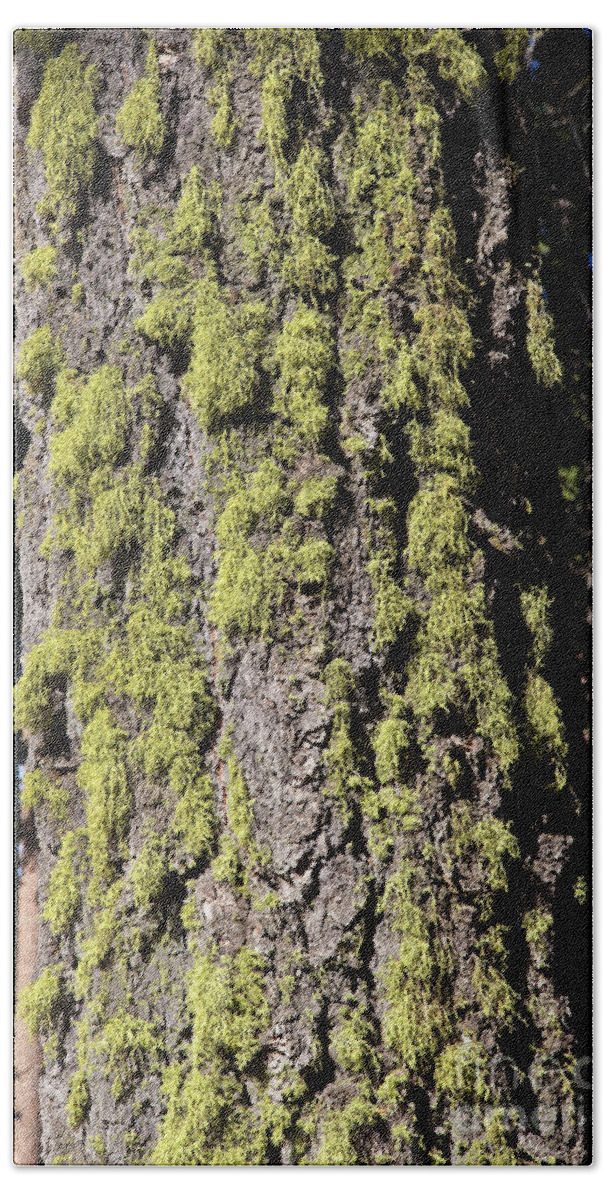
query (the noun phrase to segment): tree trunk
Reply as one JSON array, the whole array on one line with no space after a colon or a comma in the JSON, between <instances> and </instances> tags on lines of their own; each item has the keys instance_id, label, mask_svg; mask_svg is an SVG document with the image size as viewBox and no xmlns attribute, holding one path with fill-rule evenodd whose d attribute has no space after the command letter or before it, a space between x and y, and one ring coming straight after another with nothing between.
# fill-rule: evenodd
<instances>
[{"instance_id":1,"label":"tree trunk","mask_svg":"<svg viewBox=\"0 0 608 1200\"><path fill-rule=\"evenodd\" d=\"M23 814L34 814L40 919L37 978L21 992L18 1010L42 1045L39 1160L46 1164L572 1164L589 1162L589 651L588 586L590 230L589 201L590 43L584 30L153 30L22 31L16 35L16 351L20 669L16 701Z\"/></svg>"}]
</instances>

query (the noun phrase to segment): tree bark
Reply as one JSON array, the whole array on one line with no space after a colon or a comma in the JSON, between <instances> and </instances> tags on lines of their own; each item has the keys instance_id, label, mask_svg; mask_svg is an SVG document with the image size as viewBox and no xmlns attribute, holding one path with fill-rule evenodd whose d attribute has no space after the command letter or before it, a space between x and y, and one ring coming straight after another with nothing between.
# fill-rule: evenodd
<instances>
[{"instance_id":1,"label":"tree bark","mask_svg":"<svg viewBox=\"0 0 608 1200\"><path fill-rule=\"evenodd\" d=\"M40 925L36 980L22 994L19 1011L45 1050L39 1078L40 1162L82 1164L572 1164L589 1162L589 677L590 43L584 30L86 30L18 32L16 39L15 155L17 536L20 585L17 714L22 813L35 821Z\"/></svg>"}]
</instances>

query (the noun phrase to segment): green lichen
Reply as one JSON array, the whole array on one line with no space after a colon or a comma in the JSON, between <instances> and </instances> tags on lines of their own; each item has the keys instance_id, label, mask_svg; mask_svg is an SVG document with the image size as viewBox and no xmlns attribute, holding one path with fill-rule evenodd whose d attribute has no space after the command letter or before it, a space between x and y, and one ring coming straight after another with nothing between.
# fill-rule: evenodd
<instances>
[{"instance_id":1,"label":"green lichen","mask_svg":"<svg viewBox=\"0 0 608 1200\"><path fill-rule=\"evenodd\" d=\"M542 286L538 273L527 281L526 292L527 332L526 344L529 356L537 382L548 388L552 387L561 382L563 373L561 364L556 354L554 338L554 321L547 308Z\"/></svg>"},{"instance_id":2,"label":"green lichen","mask_svg":"<svg viewBox=\"0 0 608 1200\"><path fill-rule=\"evenodd\" d=\"M300 304L291 320L285 324L277 340L276 357L280 373L275 395L275 409L289 418L297 433L314 445L328 422L327 406L321 402L333 358L331 333L327 320L310 307Z\"/></svg>"},{"instance_id":3,"label":"green lichen","mask_svg":"<svg viewBox=\"0 0 608 1200\"><path fill-rule=\"evenodd\" d=\"M37 287L50 289L57 274L57 251L55 246L47 244L36 248L24 257L20 265L21 272L28 292Z\"/></svg>"},{"instance_id":4,"label":"green lichen","mask_svg":"<svg viewBox=\"0 0 608 1200\"><path fill-rule=\"evenodd\" d=\"M67 815L70 796L68 791L54 783L39 767L27 772L24 778L21 794L21 802L22 808L25 812L42 805L54 821L63 821ZM20 710L18 710L18 722L20 726L23 718Z\"/></svg>"},{"instance_id":5,"label":"green lichen","mask_svg":"<svg viewBox=\"0 0 608 1200\"><path fill-rule=\"evenodd\" d=\"M85 66L76 43L68 43L58 56L47 61L41 91L33 107L27 143L32 150L42 152L46 174L47 190L39 208L45 215L75 214L77 201L81 190L89 187L92 181L95 162L98 121L95 109L95 98L97 87L97 71L93 65Z\"/></svg>"},{"instance_id":6,"label":"green lichen","mask_svg":"<svg viewBox=\"0 0 608 1200\"><path fill-rule=\"evenodd\" d=\"M87 1075L84 1069L80 1068L72 1075L66 1105L66 1116L68 1128L75 1129L83 1124L90 1106L91 1099Z\"/></svg>"},{"instance_id":7,"label":"green lichen","mask_svg":"<svg viewBox=\"0 0 608 1200\"><path fill-rule=\"evenodd\" d=\"M529 29L515 29L503 29L504 45L495 53L494 57L499 77L509 85L513 84L523 64L523 54L529 40L530 33Z\"/></svg>"},{"instance_id":8,"label":"green lichen","mask_svg":"<svg viewBox=\"0 0 608 1200\"><path fill-rule=\"evenodd\" d=\"M48 898L43 910L43 915L55 937L71 929L81 903L78 868L80 832L71 830L64 835L59 850L57 861L49 880Z\"/></svg>"},{"instance_id":9,"label":"green lichen","mask_svg":"<svg viewBox=\"0 0 608 1200\"><path fill-rule=\"evenodd\" d=\"M111 1090L113 1097L117 1100L121 1100L139 1077L153 1073L157 1065L160 1046L157 1034L152 1023L128 1012L121 1012L105 1022L102 1032L93 1042L92 1049L100 1058L104 1064L104 1071L107 1077L112 1079Z\"/></svg>"},{"instance_id":10,"label":"green lichen","mask_svg":"<svg viewBox=\"0 0 608 1200\"><path fill-rule=\"evenodd\" d=\"M561 711L551 685L537 671L529 670L527 676L527 681L524 697L524 710L529 727L532 744L539 756L547 756L553 765L555 786L559 791L566 785L565 761L568 750Z\"/></svg>"},{"instance_id":11,"label":"green lichen","mask_svg":"<svg viewBox=\"0 0 608 1200\"><path fill-rule=\"evenodd\" d=\"M269 1020L269 1009L263 985L263 959L255 952L243 947L233 957L219 956L212 950L199 954L188 978L187 1005L192 1017L192 1034L186 1065L176 1061L165 1071L163 1087L167 1100L167 1109L151 1159L153 1165L198 1165L245 1164L265 1161L266 1135L247 1095L241 1073L247 1072L259 1048L259 1039Z\"/></svg>"},{"instance_id":12,"label":"green lichen","mask_svg":"<svg viewBox=\"0 0 608 1200\"><path fill-rule=\"evenodd\" d=\"M127 97L116 117L116 131L124 144L136 150L136 162L140 164L150 157L158 157L162 149L165 136L165 124L160 105L161 97L161 83L155 42L152 38L149 43L144 73Z\"/></svg>"},{"instance_id":13,"label":"green lichen","mask_svg":"<svg viewBox=\"0 0 608 1200\"><path fill-rule=\"evenodd\" d=\"M553 602L549 599L547 587L543 585L533 587L521 593L520 602L526 624L533 638L532 655L535 667L538 671L542 668L553 638L553 631L548 619L551 606Z\"/></svg>"},{"instance_id":14,"label":"green lichen","mask_svg":"<svg viewBox=\"0 0 608 1200\"><path fill-rule=\"evenodd\" d=\"M333 506L337 488L337 478L332 475L307 478L299 488L294 500L294 511L302 516L322 519Z\"/></svg>"},{"instance_id":15,"label":"green lichen","mask_svg":"<svg viewBox=\"0 0 608 1200\"><path fill-rule=\"evenodd\" d=\"M477 1105L490 1100L491 1096L488 1080L488 1069L489 1065L487 1051L481 1043L469 1035L463 1034L461 1040L445 1047L438 1058L435 1069L435 1083L438 1090L447 1095L452 1105L468 1101Z\"/></svg>"},{"instance_id":16,"label":"green lichen","mask_svg":"<svg viewBox=\"0 0 608 1200\"><path fill-rule=\"evenodd\" d=\"M576 503L579 498L582 485L582 472L580 467L575 465L568 467L558 467L558 476L560 488L562 496L566 503Z\"/></svg>"},{"instance_id":17,"label":"green lichen","mask_svg":"<svg viewBox=\"0 0 608 1200\"><path fill-rule=\"evenodd\" d=\"M31 394L48 396L52 389L55 377L63 362L63 351L60 337L55 338L48 324L37 329L24 340L16 365L17 377L25 382Z\"/></svg>"},{"instance_id":18,"label":"green lichen","mask_svg":"<svg viewBox=\"0 0 608 1200\"><path fill-rule=\"evenodd\" d=\"M442 1039L450 1032L450 1014L442 999L440 959L438 964L432 920L428 918L416 897L416 868L405 858L399 868L389 879L384 902L390 906L394 928L402 937L399 955L390 961L384 969L383 984L386 1006L383 1022L383 1037L386 1045L394 1050L402 1067L413 1073L431 1063Z\"/></svg>"},{"instance_id":19,"label":"green lichen","mask_svg":"<svg viewBox=\"0 0 608 1200\"><path fill-rule=\"evenodd\" d=\"M49 966L43 970L36 980L23 988L19 996L17 1010L18 1015L25 1023L31 1036L49 1037L52 1033L61 995L61 968L54 966Z\"/></svg>"},{"instance_id":20,"label":"green lichen","mask_svg":"<svg viewBox=\"0 0 608 1200\"><path fill-rule=\"evenodd\" d=\"M251 302L235 307L229 301L225 291L213 279L209 278L198 288L192 340L193 350L189 368L184 378L185 392L190 399L197 418L205 430L209 430L220 421L254 403L265 318L264 305L260 302Z\"/></svg>"},{"instance_id":21,"label":"green lichen","mask_svg":"<svg viewBox=\"0 0 608 1200\"><path fill-rule=\"evenodd\" d=\"M236 45L233 32L229 39L227 30L215 29L197 29L193 41L193 49L197 63L204 66L214 74L216 82L207 90L206 99L215 111L211 123L211 132L216 142L225 149L229 148L239 127L240 123L235 117L231 102L230 91L235 69Z\"/></svg>"}]
</instances>

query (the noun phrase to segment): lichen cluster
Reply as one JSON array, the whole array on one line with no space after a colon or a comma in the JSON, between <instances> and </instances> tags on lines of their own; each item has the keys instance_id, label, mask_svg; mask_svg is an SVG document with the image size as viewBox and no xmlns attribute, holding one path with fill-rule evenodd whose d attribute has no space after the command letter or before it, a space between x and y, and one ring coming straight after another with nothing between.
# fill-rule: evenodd
<instances>
[{"instance_id":1,"label":"lichen cluster","mask_svg":"<svg viewBox=\"0 0 608 1200\"><path fill-rule=\"evenodd\" d=\"M148 40L144 71L113 116L112 129L135 156L119 169L137 178L129 203L129 279L139 291L124 337L84 370L52 308L22 345L15 370L43 419L53 516L38 552L61 581L47 631L27 652L16 692L16 722L31 744L21 799L53 846L41 911L53 957L20 1001L28 1027L45 1041L47 1060L73 1056L65 1119L69 1151L105 1161L106 1142L90 1130L101 1080L119 1111L133 1111L122 1161L157 1165L418 1163L516 1164L535 1157L518 1146L518 1111L491 1063L526 1032L540 1076L553 1053L566 1096L570 1071L559 1038L564 1016L542 987L523 995L513 947L537 975L551 966L555 932L546 888L516 895L525 852L515 831L521 761L531 755L542 787L554 795L567 787L565 722L548 671L553 637L549 588L524 564L514 620L528 652L518 679L507 677L488 567L500 528L474 510L480 482L469 412L476 403L474 315L443 175L443 113L475 102L488 78L473 37L454 30L200 30L188 48L192 69L204 73L213 154L186 167L164 204L145 166L174 137L155 38ZM356 865L352 915L327 962L314 961L305 925L310 913L293 901L264 834L261 803L242 760L243 732L225 717L236 673L248 654L293 667L288 705L298 714L303 684L323 713L314 789L335 855ZM73 220L94 173L97 73L72 41L47 62L27 141L43 154L47 185L44 213ZM363 599L367 669L353 669L335 601L347 518L355 529L369 600ZM195 522L209 569L202 580L178 500L163 475L177 419L187 424L196 483ZM527 350L537 384L549 389L563 380L550 316L537 272L526 288ZM20 268L27 290L45 302L78 242L55 238L23 255ZM257 89L260 178L235 180L223 168L247 137L236 73ZM339 114L324 58L337 35L348 62L352 104ZM510 31L494 65L506 85L514 81L528 31ZM57 746L69 739L78 747L65 778L52 769ZM296 1020L309 1055L275 1049ZM140 1145L138 1123L153 1094L162 1114ZM90 296L73 274L73 319L86 319ZM228 932L210 933L208 911L228 913ZM582 876L573 898L586 899Z\"/></svg>"}]
</instances>

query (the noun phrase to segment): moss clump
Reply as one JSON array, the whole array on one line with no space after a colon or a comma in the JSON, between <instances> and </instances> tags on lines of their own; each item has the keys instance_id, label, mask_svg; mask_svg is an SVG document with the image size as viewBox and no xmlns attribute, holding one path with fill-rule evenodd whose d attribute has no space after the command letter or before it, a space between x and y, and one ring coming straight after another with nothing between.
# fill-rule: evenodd
<instances>
[{"instance_id":1,"label":"moss clump","mask_svg":"<svg viewBox=\"0 0 608 1200\"><path fill-rule=\"evenodd\" d=\"M438 1090L445 1094L453 1104L468 1101L475 1104L479 1104L489 1101L491 1096L488 1080L488 1056L485 1048L479 1041L464 1033L461 1040L445 1047L438 1059L435 1069L435 1084Z\"/></svg>"},{"instance_id":2,"label":"moss clump","mask_svg":"<svg viewBox=\"0 0 608 1200\"><path fill-rule=\"evenodd\" d=\"M188 1064L173 1063L165 1073L163 1086L167 1099L167 1110L151 1160L153 1165L198 1165L242 1164L266 1161L267 1137L247 1094L242 1074L247 1072L260 1046L260 1037L270 1017L263 984L263 960L259 954L243 947L232 957L218 955L211 950L199 954L188 978L187 1005L192 1017L192 1034Z\"/></svg>"},{"instance_id":3,"label":"moss clump","mask_svg":"<svg viewBox=\"0 0 608 1200\"><path fill-rule=\"evenodd\" d=\"M68 792L63 788L53 783L41 769L37 768L25 774L21 795L22 810L26 811L43 805L51 818L57 821L64 820L67 815L70 797Z\"/></svg>"},{"instance_id":4,"label":"moss clump","mask_svg":"<svg viewBox=\"0 0 608 1200\"><path fill-rule=\"evenodd\" d=\"M323 539L302 537L289 514L294 501L287 487L284 472L272 459L265 459L255 471L244 479L235 473L230 480L227 501L217 523L219 550L219 567L210 602L211 620L225 633L267 637L276 614L291 587L325 587L332 556L331 546Z\"/></svg>"},{"instance_id":5,"label":"moss clump","mask_svg":"<svg viewBox=\"0 0 608 1200\"><path fill-rule=\"evenodd\" d=\"M313 444L317 442L327 423L328 415L326 406L321 402L328 375L333 361L333 351L331 333L327 320L313 308L300 304L291 320L285 324L277 340L276 357L280 373L275 395L275 407L278 412L288 417L298 435Z\"/></svg>"},{"instance_id":6,"label":"moss clump","mask_svg":"<svg viewBox=\"0 0 608 1200\"><path fill-rule=\"evenodd\" d=\"M21 261L21 272L28 292L37 287L50 288L57 274L57 248L49 244L35 248Z\"/></svg>"},{"instance_id":7,"label":"moss clump","mask_svg":"<svg viewBox=\"0 0 608 1200\"><path fill-rule=\"evenodd\" d=\"M86 66L76 44L68 43L58 56L47 63L41 91L33 107L27 143L32 150L42 150L48 188L39 208L46 214L73 214L76 210L76 203L80 190L89 186L92 180L96 154L95 143L98 125L95 109L95 96L97 88L97 72L93 65Z\"/></svg>"},{"instance_id":8,"label":"moss clump","mask_svg":"<svg viewBox=\"0 0 608 1200\"><path fill-rule=\"evenodd\" d=\"M546 909L539 907L525 913L522 921L522 925L528 944L535 949L537 963L540 967L547 962L549 946L549 935L554 923L552 914Z\"/></svg>"},{"instance_id":9,"label":"moss clump","mask_svg":"<svg viewBox=\"0 0 608 1200\"><path fill-rule=\"evenodd\" d=\"M215 82L207 91L207 101L215 111L211 123L211 132L217 144L227 149L231 144L240 123L235 117L231 103L230 90L233 77L237 47L233 30L230 37L227 30L215 29L197 29L195 33L193 43L194 54L198 64L203 65L215 74Z\"/></svg>"},{"instance_id":10,"label":"moss clump","mask_svg":"<svg viewBox=\"0 0 608 1200\"><path fill-rule=\"evenodd\" d=\"M474 820L469 809L463 802L459 802L452 808L452 845L454 854L459 857L473 852L475 858L483 867L486 885L490 893L502 890L507 890L508 884L506 861L510 858L514 860L519 858L520 852L518 843L509 824L492 815L486 815L478 821ZM484 895L482 899L482 907L487 916L490 910L490 900Z\"/></svg>"},{"instance_id":11,"label":"moss clump","mask_svg":"<svg viewBox=\"0 0 608 1200\"><path fill-rule=\"evenodd\" d=\"M520 602L525 622L533 638L532 655L535 666L538 671L542 668L553 638L553 632L548 619L551 606L553 602L549 598L547 589L545 585L533 587L521 593Z\"/></svg>"},{"instance_id":12,"label":"moss clump","mask_svg":"<svg viewBox=\"0 0 608 1200\"><path fill-rule=\"evenodd\" d=\"M470 454L470 435L468 427L457 414L440 408L432 417L428 425L423 425L417 421L412 421L408 427L411 445L410 452L411 460L419 473L431 471L453 479L459 491L470 491L474 483L475 474Z\"/></svg>"},{"instance_id":13,"label":"moss clump","mask_svg":"<svg viewBox=\"0 0 608 1200\"><path fill-rule=\"evenodd\" d=\"M82 1125L87 1115L91 1100L87 1074L83 1068L79 1068L72 1076L66 1104L66 1112L67 1124L70 1129L75 1129Z\"/></svg>"},{"instance_id":14,"label":"moss clump","mask_svg":"<svg viewBox=\"0 0 608 1200\"><path fill-rule=\"evenodd\" d=\"M319 94L323 82L320 64L320 47L316 31L311 29L260 30L246 30L246 41L253 47L254 55L251 64L252 73L263 76L261 93L262 121L260 135L265 141L278 178L282 181L288 169L287 159L284 150L288 134L288 108L295 84L299 80L304 84L309 100Z\"/></svg>"},{"instance_id":15,"label":"moss clump","mask_svg":"<svg viewBox=\"0 0 608 1200\"><path fill-rule=\"evenodd\" d=\"M43 970L37 979L23 988L18 1000L17 1012L19 1017L24 1020L31 1037L40 1036L47 1037L51 1034L61 995L61 968L50 966Z\"/></svg>"},{"instance_id":16,"label":"moss clump","mask_svg":"<svg viewBox=\"0 0 608 1200\"><path fill-rule=\"evenodd\" d=\"M204 184L198 167L193 166L183 181L179 199L174 212L169 242L169 249L175 247L179 252L201 256L215 233L220 213L222 188L218 183Z\"/></svg>"},{"instance_id":17,"label":"moss clump","mask_svg":"<svg viewBox=\"0 0 608 1200\"><path fill-rule=\"evenodd\" d=\"M70 830L64 835L59 850L57 862L50 876L48 896L43 912L44 919L48 922L52 932L56 937L71 928L80 906L80 892L77 862L79 855L79 831Z\"/></svg>"},{"instance_id":18,"label":"moss clump","mask_svg":"<svg viewBox=\"0 0 608 1200\"><path fill-rule=\"evenodd\" d=\"M43 62L58 50L64 35L63 31L57 29L31 28L29 29L18 29L14 31L13 38L15 51L24 48L31 49L39 61Z\"/></svg>"},{"instance_id":19,"label":"moss clump","mask_svg":"<svg viewBox=\"0 0 608 1200\"><path fill-rule=\"evenodd\" d=\"M504 943L505 926L493 925L476 941L472 982L477 1002L484 1016L507 1028L511 1026L517 1009L518 997L506 980L507 953Z\"/></svg>"},{"instance_id":20,"label":"moss clump","mask_svg":"<svg viewBox=\"0 0 608 1200\"><path fill-rule=\"evenodd\" d=\"M54 338L49 324L37 329L24 340L16 365L17 377L25 382L32 395L47 395L51 392L55 377L63 362L63 350L60 338Z\"/></svg>"},{"instance_id":21,"label":"moss clump","mask_svg":"<svg viewBox=\"0 0 608 1200\"><path fill-rule=\"evenodd\" d=\"M104 1069L106 1076L112 1079L111 1091L116 1100L122 1099L138 1078L152 1074L157 1067L160 1047L158 1036L152 1023L130 1013L122 1011L106 1021L100 1034L93 1041L92 1048L105 1064Z\"/></svg>"},{"instance_id":22,"label":"moss clump","mask_svg":"<svg viewBox=\"0 0 608 1200\"><path fill-rule=\"evenodd\" d=\"M352 1075L373 1073L377 1070L378 1058L373 1048L374 1034L373 1025L366 1019L364 1006L360 1004L355 1007L345 1006L341 1011L339 1024L332 1034L330 1048L332 1056L344 1071Z\"/></svg>"},{"instance_id":23,"label":"moss clump","mask_svg":"<svg viewBox=\"0 0 608 1200\"><path fill-rule=\"evenodd\" d=\"M321 519L326 515L333 505L337 488L337 478L333 475L317 476L305 480L296 493L294 501L294 511L302 516Z\"/></svg>"},{"instance_id":24,"label":"moss clump","mask_svg":"<svg viewBox=\"0 0 608 1200\"><path fill-rule=\"evenodd\" d=\"M523 64L523 54L529 40L530 33L529 29L513 29L503 29L504 45L493 55L499 77L509 85L513 84Z\"/></svg>"},{"instance_id":25,"label":"moss clump","mask_svg":"<svg viewBox=\"0 0 608 1200\"><path fill-rule=\"evenodd\" d=\"M262 302L248 302L236 308L229 303L225 291L209 277L198 289L192 340L193 351L189 368L184 378L184 388L191 401L198 420L207 431L223 419L254 403L265 318L265 311Z\"/></svg>"},{"instance_id":26,"label":"moss clump","mask_svg":"<svg viewBox=\"0 0 608 1200\"><path fill-rule=\"evenodd\" d=\"M507 1142L504 1125L504 1110L500 1108L488 1110L484 1119L484 1131L482 1135L472 1141L468 1147L464 1144L460 1147L462 1154L460 1161L461 1165L489 1165L506 1166L517 1165L518 1160L514 1151Z\"/></svg>"},{"instance_id":27,"label":"moss clump","mask_svg":"<svg viewBox=\"0 0 608 1200\"><path fill-rule=\"evenodd\" d=\"M378 1113L374 1104L364 1093L347 1103L340 1111L329 1113L321 1122L321 1140L313 1161L315 1165L322 1166L336 1165L341 1166L355 1165L361 1162L362 1139L366 1132L371 1134L378 1123Z\"/></svg>"},{"instance_id":28,"label":"moss clump","mask_svg":"<svg viewBox=\"0 0 608 1200\"><path fill-rule=\"evenodd\" d=\"M409 615L415 610L412 602L405 593L401 584L397 582L397 545L395 531L396 505L392 499L385 498L381 500L368 500L368 508L372 517L368 533L370 551L367 566L374 590L374 624L372 636L374 647L379 650L392 644L404 627Z\"/></svg>"},{"instance_id":29,"label":"moss clump","mask_svg":"<svg viewBox=\"0 0 608 1200\"><path fill-rule=\"evenodd\" d=\"M130 880L133 892L133 899L138 908L145 911L157 900L162 893L168 875L167 850L166 839L156 832L152 832L147 837L130 871Z\"/></svg>"},{"instance_id":30,"label":"moss clump","mask_svg":"<svg viewBox=\"0 0 608 1200\"><path fill-rule=\"evenodd\" d=\"M562 381L562 367L556 354L553 332L554 326L553 318L548 311L540 278L537 273L527 282L526 295L527 327L528 331L526 342L528 353L537 382L549 389Z\"/></svg>"},{"instance_id":31,"label":"moss clump","mask_svg":"<svg viewBox=\"0 0 608 1200\"><path fill-rule=\"evenodd\" d=\"M15 723L17 727L35 733L44 733L50 731L54 710L51 688L57 684L64 684L74 662L78 636L71 631L51 627L40 642L31 649L26 659L23 672L15 688Z\"/></svg>"},{"instance_id":32,"label":"moss clump","mask_svg":"<svg viewBox=\"0 0 608 1200\"><path fill-rule=\"evenodd\" d=\"M374 734L373 745L377 778L381 784L387 784L398 779L401 773L401 767L403 756L409 745L408 724L402 717L397 715L390 715L380 722Z\"/></svg>"},{"instance_id":33,"label":"moss clump","mask_svg":"<svg viewBox=\"0 0 608 1200\"><path fill-rule=\"evenodd\" d=\"M399 1064L411 1074L431 1063L441 1041L450 1030L450 1014L443 1002L441 990L441 975L434 944L433 925L416 899L416 868L406 859L389 879L384 902L392 908L394 929L402 935L399 955L388 963L384 971L384 989L386 1008L383 1020L384 1042L397 1053Z\"/></svg>"},{"instance_id":34,"label":"moss clump","mask_svg":"<svg viewBox=\"0 0 608 1200\"><path fill-rule=\"evenodd\" d=\"M81 746L83 761L78 771L78 782L87 794L87 827L88 851L91 864L89 895L92 900L100 899L104 889L114 878L114 870L112 849L116 845L121 856L125 856L127 851L125 839L131 806L131 795L126 766L126 735L115 723L108 708L101 706L83 731Z\"/></svg>"},{"instance_id":35,"label":"moss clump","mask_svg":"<svg viewBox=\"0 0 608 1200\"><path fill-rule=\"evenodd\" d=\"M52 438L50 469L57 482L71 488L73 493L80 492L87 481L93 482L94 472L110 468L120 456L124 449L132 411L130 399L125 390L120 368L105 365L85 380L69 369L58 376L51 412L59 428Z\"/></svg>"},{"instance_id":36,"label":"moss clump","mask_svg":"<svg viewBox=\"0 0 608 1200\"><path fill-rule=\"evenodd\" d=\"M157 52L155 43L152 38L149 43L144 73L142 77L135 85L117 114L116 123L116 132L125 145L132 147L136 150L136 161L141 164L149 157L157 157L161 152L165 135L165 124L160 105L161 95L161 86Z\"/></svg>"},{"instance_id":37,"label":"moss clump","mask_svg":"<svg viewBox=\"0 0 608 1200\"><path fill-rule=\"evenodd\" d=\"M171 772L171 786L178 797L173 817L172 828L184 850L196 860L200 859L203 855L210 855L215 841L216 823L213 785L209 775L202 770L202 764L193 756L183 756L174 763Z\"/></svg>"},{"instance_id":38,"label":"moss clump","mask_svg":"<svg viewBox=\"0 0 608 1200\"><path fill-rule=\"evenodd\" d=\"M284 187L285 200L290 213L292 226L288 239L287 250L283 265L283 277L288 284L305 293L319 292L323 294L334 289L337 281L333 266L335 258L320 239L333 228L335 217L333 199L330 191L321 179L321 168L322 158L320 150L305 141L293 168L285 178Z\"/></svg>"},{"instance_id":39,"label":"moss clump","mask_svg":"<svg viewBox=\"0 0 608 1200\"><path fill-rule=\"evenodd\" d=\"M524 698L524 710L528 723L534 748L540 756L547 755L554 766L555 787L560 790L566 785L565 759L569 750L565 738L565 731L560 709L551 686L539 673L531 669L527 676L527 682Z\"/></svg>"}]
</instances>

